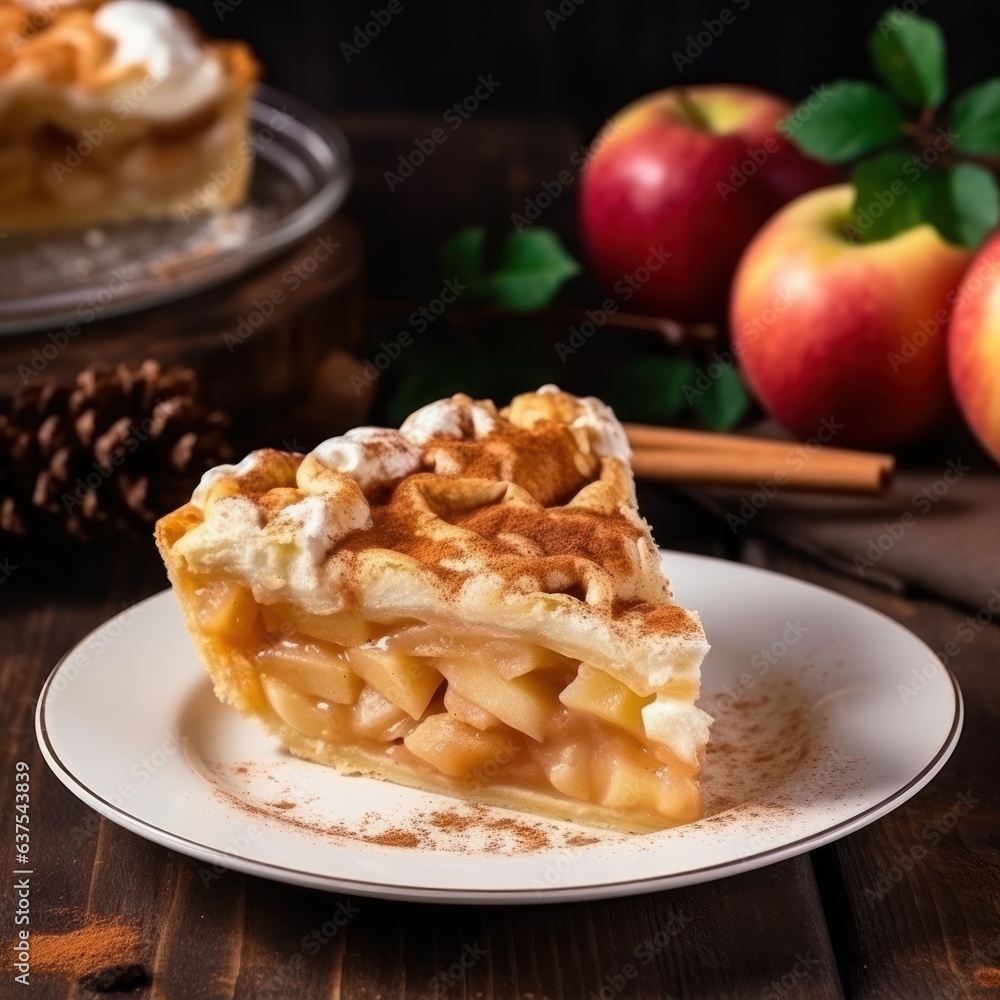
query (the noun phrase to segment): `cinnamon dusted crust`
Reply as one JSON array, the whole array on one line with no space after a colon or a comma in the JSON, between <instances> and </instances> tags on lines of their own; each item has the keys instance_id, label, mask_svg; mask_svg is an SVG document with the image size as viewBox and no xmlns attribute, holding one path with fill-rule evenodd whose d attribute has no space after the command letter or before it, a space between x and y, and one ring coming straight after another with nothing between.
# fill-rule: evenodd
<instances>
[{"instance_id":1,"label":"cinnamon dusted crust","mask_svg":"<svg viewBox=\"0 0 1000 1000\"><path fill-rule=\"evenodd\" d=\"M242 463L210 472L189 504L160 521L156 537L169 568L196 573L223 573L249 587L258 603L293 602L318 615L347 609L377 621L386 609L446 627L456 622L472 633L530 638L564 654L603 667L643 696L677 680L697 683L699 663L708 649L698 615L675 604L647 524L639 517L624 435L607 407L548 388L516 398L505 411L460 395L418 411L397 431L365 427L325 443L307 456L268 451L255 452Z\"/></svg>"}]
</instances>

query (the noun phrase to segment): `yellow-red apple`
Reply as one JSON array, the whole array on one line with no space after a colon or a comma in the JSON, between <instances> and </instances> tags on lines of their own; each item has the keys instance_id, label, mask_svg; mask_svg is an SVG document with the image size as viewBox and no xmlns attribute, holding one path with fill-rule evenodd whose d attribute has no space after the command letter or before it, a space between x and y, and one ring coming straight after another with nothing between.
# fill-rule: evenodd
<instances>
[{"instance_id":1,"label":"yellow-red apple","mask_svg":"<svg viewBox=\"0 0 1000 1000\"><path fill-rule=\"evenodd\" d=\"M642 309L688 321L724 317L729 286L739 255L755 232L776 209L797 195L837 180L834 169L807 158L791 145L780 129L791 108L785 100L766 92L741 85L677 87L649 95L623 109L608 122L592 145L581 183L580 223L583 239L592 265L603 282L611 288L625 280L626 296ZM670 257L658 269L639 271L641 281L630 280L655 249Z\"/></svg>"},{"instance_id":2,"label":"yellow-red apple","mask_svg":"<svg viewBox=\"0 0 1000 1000\"><path fill-rule=\"evenodd\" d=\"M996 234L984 244L968 269L958 292L948 336L949 370L955 397L968 425L991 455L1000 463L1000 234Z\"/></svg>"},{"instance_id":3,"label":"yellow-red apple","mask_svg":"<svg viewBox=\"0 0 1000 1000\"><path fill-rule=\"evenodd\" d=\"M839 428L836 443L888 448L912 440L937 426L952 410L946 360L948 323L961 279L973 251L946 243L932 226L923 224L882 241L852 242L846 229L854 196L851 185L838 185L805 195L780 210L755 237L741 259L733 284L730 314L734 351L750 386L768 412L799 437L811 437L826 420Z\"/></svg>"}]
</instances>

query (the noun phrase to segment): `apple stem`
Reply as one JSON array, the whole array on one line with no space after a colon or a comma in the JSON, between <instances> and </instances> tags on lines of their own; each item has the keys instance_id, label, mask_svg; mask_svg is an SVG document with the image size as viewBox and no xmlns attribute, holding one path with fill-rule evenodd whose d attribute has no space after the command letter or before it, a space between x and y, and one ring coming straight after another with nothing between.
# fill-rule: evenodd
<instances>
[{"instance_id":1,"label":"apple stem","mask_svg":"<svg viewBox=\"0 0 1000 1000\"><path fill-rule=\"evenodd\" d=\"M680 86L675 88L678 103L685 114L691 123L707 131L711 131L711 124L707 118L691 97L686 87Z\"/></svg>"}]
</instances>

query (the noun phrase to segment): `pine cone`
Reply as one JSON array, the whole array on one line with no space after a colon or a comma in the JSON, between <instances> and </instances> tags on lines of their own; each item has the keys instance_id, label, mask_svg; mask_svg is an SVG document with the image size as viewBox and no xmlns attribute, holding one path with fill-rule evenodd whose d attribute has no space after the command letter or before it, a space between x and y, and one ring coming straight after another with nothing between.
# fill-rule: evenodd
<instances>
[{"instance_id":1,"label":"pine cone","mask_svg":"<svg viewBox=\"0 0 1000 1000\"><path fill-rule=\"evenodd\" d=\"M185 502L204 470L232 458L226 434L228 422L222 412L210 411L198 401L195 375L189 368L177 367L163 371L156 361L146 361L137 367L92 365L77 376L75 387L64 387L49 381L19 390L0 419L0 531L21 534L58 530L78 540L89 540L123 531L134 534L147 529L158 517Z\"/></svg>"}]
</instances>

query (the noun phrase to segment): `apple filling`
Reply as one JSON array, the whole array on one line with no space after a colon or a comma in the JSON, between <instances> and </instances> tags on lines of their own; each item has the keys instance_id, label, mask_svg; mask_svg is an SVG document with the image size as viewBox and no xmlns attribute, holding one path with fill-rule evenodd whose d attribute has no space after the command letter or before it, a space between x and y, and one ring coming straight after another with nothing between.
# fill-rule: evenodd
<instances>
[{"instance_id":1,"label":"apple filling","mask_svg":"<svg viewBox=\"0 0 1000 1000\"><path fill-rule=\"evenodd\" d=\"M245 664L239 682L247 708L264 715L290 748L302 755L337 764L348 759L358 762L352 770L411 775L410 783L465 797L498 801L549 800L548 812L575 819L615 820L629 829L653 829L690 821L700 814L695 768L646 735L641 711L656 695L641 696L606 671L522 639L455 634L414 619L374 622L346 612L315 616L289 604L259 605L244 586L219 579L203 584L193 577L199 630L204 641L223 644ZM688 687L675 693L689 701L693 693Z\"/></svg>"},{"instance_id":2,"label":"apple filling","mask_svg":"<svg viewBox=\"0 0 1000 1000\"><path fill-rule=\"evenodd\" d=\"M246 134L243 120L226 107L218 107L187 122L157 128L137 119L114 120L107 118L82 119L62 126L43 119L22 121L8 111L0 121L0 218L7 228L38 228L50 225L84 224L100 219L121 220L138 217L161 217L238 203L244 196L250 166L245 161L234 171L234 151Z\"/></svg>"}]
</instances>

